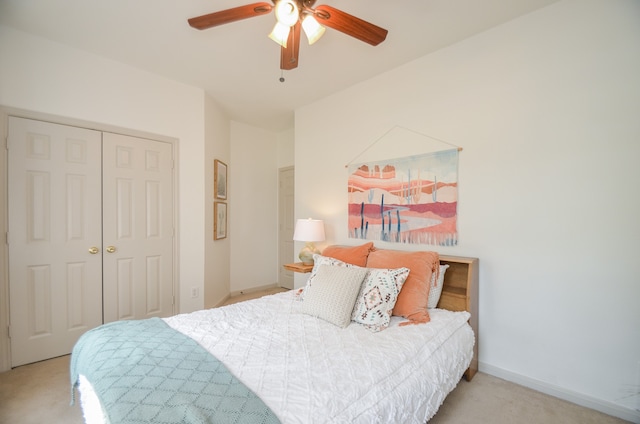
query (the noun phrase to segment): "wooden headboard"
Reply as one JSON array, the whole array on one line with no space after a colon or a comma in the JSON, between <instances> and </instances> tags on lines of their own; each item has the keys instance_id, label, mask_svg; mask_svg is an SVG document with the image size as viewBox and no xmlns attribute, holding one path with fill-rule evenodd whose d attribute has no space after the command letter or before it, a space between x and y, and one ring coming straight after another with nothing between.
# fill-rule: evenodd
<instances>
[{"instance_id":1,"label":"wooden headboard","mask_svg":"<svg viewBox=\"0 0 640 424\"><path fill-rule=\"evenodd\" d=\"M437 307L453 311L468 311L471 315L469 323L473 330L475 335L475 342L473 350L473 357L470 365L464 375L467 381L471 381L478 369L478 346L479 342L478 323L478 285L479 279L478 262L477 258L460 257L456 256L440 255L440 263L450 265L445 274L442 294Z\"/></svg>"}]
</instances>

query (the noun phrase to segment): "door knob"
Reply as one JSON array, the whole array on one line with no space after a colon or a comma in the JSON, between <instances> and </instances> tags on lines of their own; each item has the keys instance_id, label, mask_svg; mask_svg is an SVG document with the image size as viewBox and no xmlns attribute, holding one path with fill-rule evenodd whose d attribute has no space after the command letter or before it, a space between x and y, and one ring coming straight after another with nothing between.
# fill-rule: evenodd
<instances>
[{"instance_id":1,"label":"door knob","mask_svg":"<svg viewBox=\"0 0 640 424\"><path fill-rule=\"evenodd\" d=\"M116 251L116 247L114 246L108 246L106 249L107 252L110 253L114 253Z\"/></svg>"},{"instance_id":2,"label":"door knob","mask_svg":"<svg viewBox=\"0 0 640 424\"><path fill-rule=\"evenodd\" d=\"M97 254L99 251L100 250L96 247L92 247L88 249L89 253L92 254Z\"/></svg>"}]
</instances>

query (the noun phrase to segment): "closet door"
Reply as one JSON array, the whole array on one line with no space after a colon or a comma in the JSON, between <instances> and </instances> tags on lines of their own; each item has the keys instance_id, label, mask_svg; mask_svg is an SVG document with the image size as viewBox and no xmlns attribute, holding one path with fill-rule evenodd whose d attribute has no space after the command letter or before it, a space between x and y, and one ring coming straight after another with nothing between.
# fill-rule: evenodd
<instances>
[{"instance_id":1,"label":"closet door","mask_svg":"<svg viewBox=\"0 0 640 424\"><path fill-rule=\"evenodd\" d=\"M9 252L10 326L12 367L70 353L78 337L86 331L102 323L102 312L101 203L101 132L15 117L10 117L8 124L8 186Z\"/></svg>"},{"instance_id":2,"label":"closet door","mask_svg":"<svg viewBox=\"0 0 640 424\"><path fill-rule=\"evenodd\" d=\"M103 140L104 268L104 323L120 320L169 316L173 314L173 215L172 146L168 143L115 134L104 133Z\"/></svg>"}]
</instances>

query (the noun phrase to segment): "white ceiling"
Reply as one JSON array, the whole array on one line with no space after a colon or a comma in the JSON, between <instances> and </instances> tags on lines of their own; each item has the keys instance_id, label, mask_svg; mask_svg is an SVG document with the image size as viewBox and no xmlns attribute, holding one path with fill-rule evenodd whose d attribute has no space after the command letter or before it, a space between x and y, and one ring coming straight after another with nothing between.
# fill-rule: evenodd
<instances>
[{"instance_id":1,"label":"white ceiling","mask_svg":"<svg viewBox=\"0 0 640 424\"><path fill-rule=\"evenodd\" d=\"M321 40L309 47L304 38L301 43L298 69L284 72L285 83L280 82L280 47L267 37L275 21L273 13L201 31L191 28L187 23L188 18L250 3L256 0L0 0L0 24L40 36L204 89L226 110L232 119L275 131L293 127L293 111L297 108L473 35L559 0L400 0L384 2L369 0L321 0L316 4L327 4L389 30L386 41L374 47L329 28Z\"/></svg>"}]
</instances>

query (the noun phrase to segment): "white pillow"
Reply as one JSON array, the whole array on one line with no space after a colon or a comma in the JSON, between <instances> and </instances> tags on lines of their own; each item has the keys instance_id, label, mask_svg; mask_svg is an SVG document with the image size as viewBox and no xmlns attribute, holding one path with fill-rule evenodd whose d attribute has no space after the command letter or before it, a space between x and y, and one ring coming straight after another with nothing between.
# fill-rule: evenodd
<instances>
[{"instance_id":1,"label":"white pillow","mask_svg":"<svg viewBox=\"0 0 640 424\"><path fill-rule=\"evenodd\" d=\"M407 267L396 269L369 269L367 275L362 284L353 312L351 319L355 322L363 325L371 331L376 332L383 330L389 326L391 315L401 289L410 271Z\"/></svg>"},{"instance_id":2,"label":"white pillow","mask_svg":"<svg viewBox=\"0 0 640 424\"><path fill-rule=\"evenodd\" d=\"M367 273L366 268L354 267L344 267L325 265L319 265L312 284L305 289L304 300L302 312L306 314L320 318L342 328L346 327L350 323L353 309L363 280Z\"/></svg>"},{"instance_id":3,"label":"white pillow","mask_svg":"<svg viewBox=\"0 0 640 424\"><path fill-rule=\"evenodd\" d=\"M431 285L427 302L427 308L430 309L436 308L437 305L441 296L444 280L445 271L449 268L449 264L439 265L439 275L436 283L435 273L432 273L431 280Z\"/></svg>"},{"instance_id":4,"label":"white pillow","mask_svg":"<svg viewBox=\"0 0 640 424\"><path fill-rule=\"evenodd\" d=\"M342 261L334 258L330 257L323 256L319 254L314 254L313 257L314 261L314 265L309 277L307 281L304 289L301 294L299 299L303 300L306 293L308 289L313 283L316 277L319 267L323 265L326 265L338 267L353 268L351 267L361 268L356 266Z\"/></svg>"}]
</instances>

